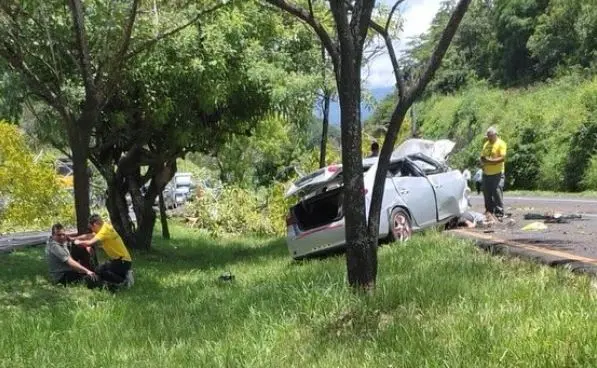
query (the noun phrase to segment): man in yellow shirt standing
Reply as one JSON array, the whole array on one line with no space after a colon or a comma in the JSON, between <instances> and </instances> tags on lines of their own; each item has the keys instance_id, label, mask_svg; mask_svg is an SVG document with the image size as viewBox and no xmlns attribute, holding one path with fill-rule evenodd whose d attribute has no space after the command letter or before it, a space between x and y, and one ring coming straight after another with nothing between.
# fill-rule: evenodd
<instances>
[{"instance_id":1,"label":"man in yellow shirt standing","mask_svg":"<svg viewBox=\"0 0 597 368\"><path fill-rule=\"evenodd\" d=\"M87 234L77 237L74 244L89 247L99 242L109 260L107 262L99 266L96 272L102 280L114 284L123 284L128 287L132 286L133 282L132 269L132 258L120 236L110 224L104 222L99 215L95 214L89 218L89 224L92 234Z\"/></svg>"},{"instance_id":2,"label":"man in yellow shirt standing","mask_svg":"<svg viewBox=\"0 0 597 368\"><path fill-rule=\"evenodd\" d=\"M507 146L505 142L498 137L496 128L490 127L487 131L487 141L484 143L480 158L483 172L482 181L484 199L486 211L490 214L500 219L504 216L503 194L505 171L505 162Z\"/></svg>"}]
</instances>

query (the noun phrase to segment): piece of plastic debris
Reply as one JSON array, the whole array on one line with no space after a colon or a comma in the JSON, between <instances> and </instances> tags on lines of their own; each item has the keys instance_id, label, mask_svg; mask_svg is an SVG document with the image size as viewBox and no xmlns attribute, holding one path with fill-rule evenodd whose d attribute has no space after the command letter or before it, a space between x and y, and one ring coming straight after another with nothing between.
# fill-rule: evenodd
<instances>
[{"instance_id":1,"label":"piece of plastic debris","mask_svg":"<svg viewBox=\"0 0 597 368\"><path fill-rule=\"evenodd\" d=\"M235 278L235 276L229 272L225 272L219 276L219 280L222 281L233 281Z\"/></svg>"},{"instance_id":2,"label":"piece of plastic debris","mask_svg":"<svg viewBox=\"0 0 597 368\"><path fill-rule=\"evenodd\" d=\"M526 231L535 231L546 230L548 227L544 223L540 222L534 222L524 226L521 230Z\"/></svg>"}]
</instances>

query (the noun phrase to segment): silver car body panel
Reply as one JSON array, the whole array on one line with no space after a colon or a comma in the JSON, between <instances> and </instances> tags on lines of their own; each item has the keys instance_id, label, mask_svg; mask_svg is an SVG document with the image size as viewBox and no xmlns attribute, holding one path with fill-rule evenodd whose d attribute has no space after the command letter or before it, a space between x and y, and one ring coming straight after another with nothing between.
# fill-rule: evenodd
<instances>
[{"instance_id":1,"label":"silver car body panel","mask_svg":"<svg viewBox=\"0 0 597 368\"><path fill-rule=\"evenodd\" d=\"M424 177L395 177L392 180L397 192L399 196L395 202L393 208L402 204L408 211L411 217L413 228L423 228L436 222L436 207L435 200L429 200L435 196L434 191L428 179Z\"/></svg>"}]
</instances>

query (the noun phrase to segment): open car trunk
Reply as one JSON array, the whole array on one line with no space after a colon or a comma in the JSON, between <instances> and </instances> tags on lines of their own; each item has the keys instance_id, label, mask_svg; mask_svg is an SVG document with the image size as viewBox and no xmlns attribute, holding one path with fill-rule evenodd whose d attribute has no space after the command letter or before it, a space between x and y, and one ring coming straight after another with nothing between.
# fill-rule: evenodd
<instances>
[{"instance_id":1,"label":"open car trunk","mask_svg":"<svg viewBox=\"0 0 597 368\"><path fill-rule=\"evenodd\" d=\"M339 220L344 216L342 207L343 201L343 188L341 187L330 191L322 193L314 197L301 201L291 209L292 213L296 220L299 228L302 231L313 229Z\"/></svg>"}]
</instances>

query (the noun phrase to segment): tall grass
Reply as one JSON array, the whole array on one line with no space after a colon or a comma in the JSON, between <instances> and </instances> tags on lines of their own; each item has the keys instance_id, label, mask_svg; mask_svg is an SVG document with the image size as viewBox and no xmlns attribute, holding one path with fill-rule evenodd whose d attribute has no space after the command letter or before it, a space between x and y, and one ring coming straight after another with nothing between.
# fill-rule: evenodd
<instances>
[{"instance_id":1,"label":"tall grass","mask_svg":"<svg viewBox=\"0 0 597 368\"><path fill-rule=\"evenodd\" d=\"M353 294L346 286L344 257L333 257L297 262L290 261L283 240L269 239L222 239L215 241L199 236L197 232L174 227L174 239L168 243L157 240L153 252L133 254L137 283L132 289L113 294L76 287L60 289L47 283L41 249L33 249L0 256L0 367L189 367L529 367L596 366L597 359L596 293L589 278L574 276L566 272L523 262L492 257L479 251L470 244L437 233L418 237L405 245L384 246L379 253L380 268L376 294L369 298ZM234 281L219 281L219 275L228 271L235 275Z\"/></svg>"}]
</instances>

